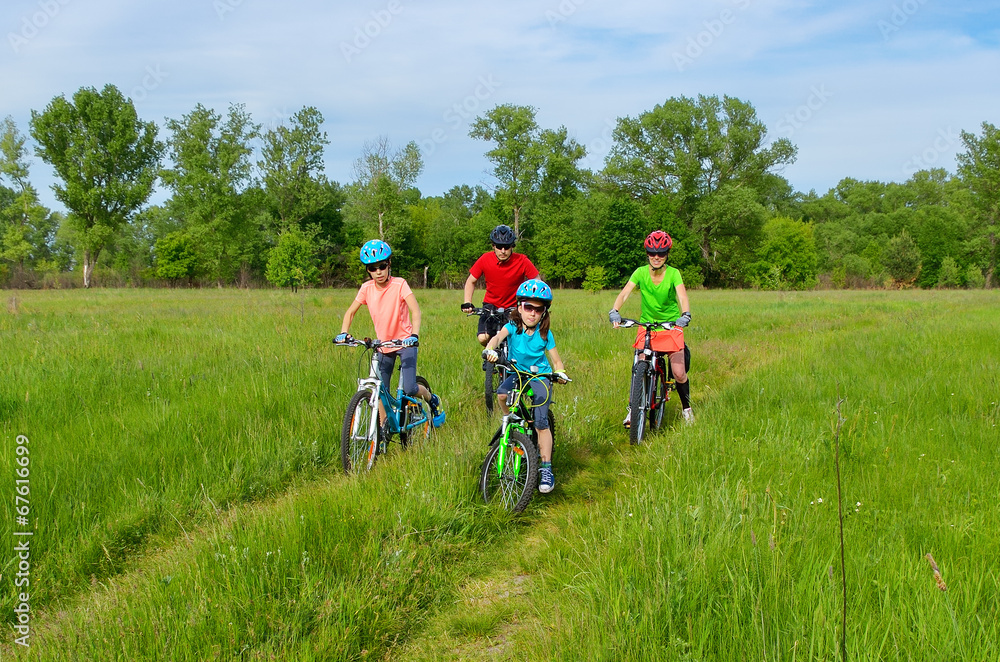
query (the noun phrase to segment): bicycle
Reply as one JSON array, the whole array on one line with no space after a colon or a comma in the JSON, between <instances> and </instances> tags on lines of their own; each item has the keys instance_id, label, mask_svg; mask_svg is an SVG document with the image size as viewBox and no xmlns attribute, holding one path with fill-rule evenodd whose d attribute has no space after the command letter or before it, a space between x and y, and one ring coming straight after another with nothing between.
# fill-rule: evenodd
<instances>
[{"instance_id":1,"label":"bicycle","mask_svg":"<svg viewBox=\"0 0 1000 662\"><path fill-rule=\"evenodd\" d=\"M487 411L493 413L496 399L496 390L507 376L506 368L499 363L496 364L483 360L484 378L484 397ZM476 315L487 318L486 328L488 332L495 329L491 336L496 334L499 330L509 319L506 313L511 308L481 307L472 309L466 316ZM506 357L507 344L506 339L496 349L502 358Z\"/></svg>"},{"instance_id":2,"label":"bicycle","mask_svg":"<svg viewBox=\"0 0 1000 662\"><path fill-rule=\"evenodd\" d=\"M647 418L651 423L654 430L661 427L666 403L676 386L671 370L664 354L651 348L652 332L659 329L668 330L674 328L673 322L661 322L643 323L633 319L623 318L617 328L629 328L639 326L645 329L644 349L635 349L629 397L630 417L630 444L640 444L645 434ZM684 349L686 358L689 354L686 344Z\"/></svg>"},{"instance_id":3,"label":"bicycle","mask_svg":"<svg viewBox=\"0 0 1000 662\"><path fill-rule=\"evenodd\" d=\"M540 373L522 370L512 361L501 359L498 364L502 363L507 372L516 376L515 384L508 396L509 413L502 418L500 426L490 442L490 448L482 466L479 485L484 501L489 504L498 498L502 507L514 513L522 512L530 502L538 486L540 460L533 414L532 389L545 387L540 379L548 379L551 387L558 378L556 373ZM550 409L549 416L549 429L555 436L555 419Z\"/></svg>"},{"instance_id":4,"label":"bicycle","mask_svg":"<svg viewBox=\"0 0 1000 662\"><path fill-rule=\"evenodd\" d=\"M350 347L365 347L362 357L369 355L369 376L358 378L358 390L350 399L342 426L341 445L341 457L345 474L357 469L371 470L378 456L384 454L393 435L398 435L401 446L406 448L419 437L428 438L432 425L432 420L422 398L405 395L400 384L395 398L389 393L388 384L383 384L379 369L378 348L403 348L402 340L381 341L369 339L359 340L351 338L336 345ZM381 401L386 419L379 425L378 406ZM415 380L430 391L430 386L426 379L418 375Z\"/></svg>"}]
</instances>

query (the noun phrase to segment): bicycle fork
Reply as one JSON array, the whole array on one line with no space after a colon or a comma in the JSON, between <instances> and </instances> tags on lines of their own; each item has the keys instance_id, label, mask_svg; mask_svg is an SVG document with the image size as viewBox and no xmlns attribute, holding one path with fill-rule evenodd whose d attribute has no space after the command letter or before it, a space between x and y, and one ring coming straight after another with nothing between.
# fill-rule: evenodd
<instances>
[{"instance_id":1,"label":"bicycle fork","mask_svg":"<svg viewBox=\"0 0 1000 662\"><path fill-rule=\"evenodd\" d=\"M499 442L497 469L498 477L503 478L505 472L517 477L520 473L522 460L524 456L524 450L509 443L510 434L512 429L516 427L521 431L527 433L520 426L516 426L517 421L511 421L512 413L503 417L502 422L502 431ZM507 471L507 460L510 459L512 463L511 471ZM514 457L508 458L508 454Z\"/></svg>"}]
</instances>

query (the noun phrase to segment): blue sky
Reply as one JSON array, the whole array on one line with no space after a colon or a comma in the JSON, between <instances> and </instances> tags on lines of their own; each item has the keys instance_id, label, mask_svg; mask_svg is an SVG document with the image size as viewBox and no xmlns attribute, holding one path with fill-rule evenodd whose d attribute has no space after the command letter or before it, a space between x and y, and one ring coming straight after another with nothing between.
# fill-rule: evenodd
<instances>
[{"instance_id":1,"label":"blue sky","mask_svg":"<svg viewBox=\"0 0 1000 662\"><path fill-rule=\"evenodd\" d=\"M589 150L586 166L602 168L616 118L637 115L674 96L732 95L752 103L774 137L787 137L799 147L798 161L781 172L797 190L824 193L844 177L901 182L919 168L942 167L954 172L960 130L978 132L982 121L1000 124L1000 13L988 2L943 3L938 0L811 2L740 0L696 3L635 0L510 0L502 3L396 0L365 0L342 6L310 0L275 3L262 0L154 0L140 3L111 0L6 0L0 9L0 117L10 115L26 135L31 110L42 110L55 96L113 83L134 100L141 117L163 125L165 118L179 118L201 103L223 114L231 103L243 103L256 121L271 127L307 104L320 108L331 143L326 152L327 177L345 183L353 179L353 163L366 143L385 135L397 147L415 139L422 147L426 167L417 184L425 195L441 194L456 184L492 186L484 143L467 137L469 122L500 102L535 106L542 128L564 127ZM48 188L54 178L48 166L34 157L30 176L48 206L60 208Z\"/></svg>"}]
</instances>

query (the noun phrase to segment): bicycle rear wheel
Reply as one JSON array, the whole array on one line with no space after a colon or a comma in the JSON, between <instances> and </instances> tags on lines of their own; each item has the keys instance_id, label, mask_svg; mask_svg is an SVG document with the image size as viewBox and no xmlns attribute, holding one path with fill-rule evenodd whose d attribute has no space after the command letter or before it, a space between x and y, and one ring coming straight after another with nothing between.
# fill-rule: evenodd
<instances>
[{"instance_id":1,"label":"bicycle rear wheel","mask_svg":"<svg viewBox=\"0 0 1000 662\"><path fill-rule=\"evenodd\" d=\"M357 391L349 402L342 426L341 453L342 462L345 473L371 469L378 454L381 440L381 429L377 423L378 409L371 406L371 392L367 390ZM373 417L375 418L374 435L371 434Z\"/></svg>"},{"instance_id":2,"label":"bicycle rear wheel","mask_svg":"<svg viewBox=\"0 0 1000 662\"><path fill-rule=\"evenodd\" d=\"M483 463L480 480L480 490L485 502L498 504L506 510L516 513L522 512L530 502L537 488L539 479L539 457L537 447L529 437L519 432L511 432L508 444L499 442L492 445Z\"/></svg>"},{"instance_id":3,"label":"bicycle rear wheel","mask_svg":"<svg viewBox=\"0 0 1000 662\"><path fill-rule=\"evenodd\" d=\"M412 443L429 437L432 426L431 417L428 411L416 403L408 403L405 408L400 436L401 445L406 448ZM416 379L417 384L425 387L429 393L431 389L427 380L423 377L418 375ZM409 426L423 418L422 424L412 428Z\"/></svg>"},{"instance_id":4,"label":"bicycle rear wheel","mask_svg":"<svg viewBox=\"0 0 1000 662\"><path fill-rule=\"evenodd\" d=\"M487 361L484 364L484 395L486 408L488 412L492 413L494 409L496 400L496 391L500 384L503 378L503 372L499 367Z\"/></svg>"},{"instance_id":5,"label":"bicycle rear wheel","mask_svg":"<svg viewBox=\"0 0 1000 662\"><path fill-rule=\"evenodd\" d=\"M640 444L644 436L647 417L647 409L649 401L649 395L647 391L647 374L650 367L649 363L645 361L639 361L634 365L629 399L630 413L631 418L629 432L631 445Z\"/></svg>"},{"instance_id":6,"label":"bicycle rear wheel","mask_svg":"<svg viewBox=\"0 0 1000 662\"><path fill-rule=\"evenodd\" d=\"M655 370L652 377L652 386L650 390L650 428L655 430L661 428L663 423L666 401L666 384L663 373Z\"/></svg>"}]
</instances>

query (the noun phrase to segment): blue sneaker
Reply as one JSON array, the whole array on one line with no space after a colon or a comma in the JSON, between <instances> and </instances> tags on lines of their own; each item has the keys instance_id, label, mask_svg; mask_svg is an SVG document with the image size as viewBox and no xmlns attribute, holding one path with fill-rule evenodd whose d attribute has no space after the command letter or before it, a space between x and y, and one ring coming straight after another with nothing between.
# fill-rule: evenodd
<instances>
[{"instance_id":1,"label":"blue sneaker","mask_svg":"<svg viewBox=\"0 0 1000 662\"><path fill-rule=\"evenodd\" d=\"M440 427L445 423L446 417L446 413L441 408L441 401L437 394L432 394L429 404L431 409L432 417L432 425L436 428Z\"/></svg>"},{"instance_id":2,"label":"blue sneaker","mask_svg":"<svg viewBox=\"0 0 1000 662\"><path fill-rule=\"evenodd\" d=\"M550 493L554 488L554 476L551 468L547 467L540 468L539 492L545 494Z\"/></svg>"}]
</instances>

